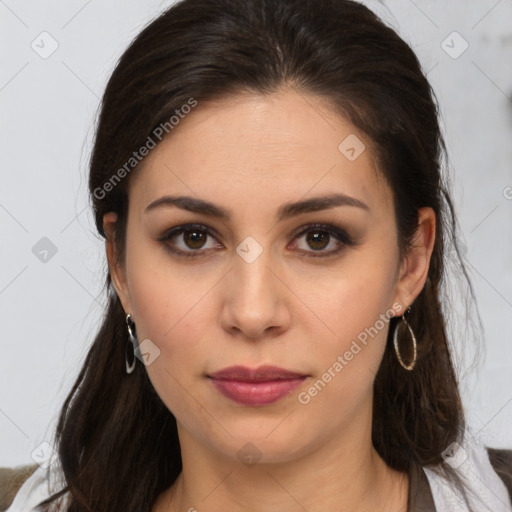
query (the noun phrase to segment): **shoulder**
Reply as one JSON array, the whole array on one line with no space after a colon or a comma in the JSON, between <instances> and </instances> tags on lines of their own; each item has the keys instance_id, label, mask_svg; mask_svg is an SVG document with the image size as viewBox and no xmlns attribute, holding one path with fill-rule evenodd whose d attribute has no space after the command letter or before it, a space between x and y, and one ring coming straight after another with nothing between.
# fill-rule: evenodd
<instances>
[{"instance_id":1,"label":"shoulder","mask_svg":"<svg viewBox=\"0 0 512 512\"><path fill-rule=\"evenodd\" d=\"M36 464L14 468L3 468L0 474L0 485L2 500L0 510L7 512L38 512L38 504L53 494L52 485L58 480L62 478L57 464L52 464L48 467L44 468Z\"/></svg>"},{"instance_id":2,"label":"shoulder","mask_svg":"<svg viewBox=\"0 0 512 512\"><path fill-rule=\"evenodd\" d=\"M32 475L39 466L36 464L31 465L25 465L12 468L10 467L4 467L0 468L0 510L5 511L11 504L19 490L27 479Z\"/></svg>"},{"instance_id":3,"label":"shoulder","mask_svg":"<svg viewBox=\"0 0 512 512\"><path fill-rule=\"evenodd\" d=\"M450 510L454 512L465 512L471 509L496 512L512 512L512 492L510 487L512 475L512 450L506 450L489 448L479 443L473 442L463 442L462 444L454 443L443 453L445 463L453 469L457 477L464 486L464 493L455 485L442 476L440 471L433 467L423 467L427 475L437 510Z\"/></svg>"}]
</instances>

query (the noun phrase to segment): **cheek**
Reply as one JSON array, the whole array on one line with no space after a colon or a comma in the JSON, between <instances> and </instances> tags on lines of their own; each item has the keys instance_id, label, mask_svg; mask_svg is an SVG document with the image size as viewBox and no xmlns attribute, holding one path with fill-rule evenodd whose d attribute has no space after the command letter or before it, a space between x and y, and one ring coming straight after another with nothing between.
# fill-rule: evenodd
<instances>
[{"instance_id":1,"label":"cheek","mask_svg":"<svg viewBox=\"0 0 512 512\"><path fill-rule=\"evenodd\" d=\"M377 373L385 350L389 327L389 321L394 312L383 298L386 294L375 285L366 287L361 284L350 286L344 288L332 297L328 308L323 309L326 321L335 334L322 336L321 340L307 349L313 354L316 373L305 388L297 396L298 402L304 406L304 412L313 424L313 429L326 429L324 417L327 411L332 421L333 432L346 422L347 426L372 396L374 379Z\"/></svg>"},{"instance_id":2,"label":"cheek","mask_svg":"<svg viewBox=\"0 0 512 512\"><path fill-rule=\"evenodd\" d=\"M190 266L185 269L173 264L162 250L151 248L132 247L131 260L127 260L127 267L130 292L139 343L148 338L160 351L159 356L147 369L150 376L157 371L169 372L164 378L169 379L169 373L175 376L200 374L203 369L198 363L210 355L205 350L208 346L205 341L210 326L215 325L216 317L212 305L211 296L219 277L203 271L202 273Z\"/></svg>"},{"instance_id":3,"label":"cheek","mask_svg":"<svg viewBox=\"0 0 512 512\"><path fill-rule=\"evenodd\" d=\"M332 413L340 418L352 417L355 411L366 399L372 393L373 383L384 353L389 330L389 320L399 312L392 309L393 287L392 272L381 263L361 257L356 265L341 277L333 278L327 294L318 294L315 298L316 304L312 306L330 330L323 329L321 337L313 337L311 345L308 350L315 354L315 363L318 373L299 398L300 404L308 404L319 413L337 403L337 411Z\"/></svg>"},{"instance_id":4,"label":"cheek","mask_svg":"<svg viewBox=\"0 0 512 512\"><path fill-rule=\"evenodd\" d=\"M160 354L145 369L156 392L169 410L186 424L198 415L202 414L197 401L190 398L196 394L194 386L204 371L204 363L209 357L207 339L208 328L215 320L205 308L208 303L208 291L212 288L211 284L200 281L198 287L191 287L190 280L184 281L183 277L169 272L164 276L161 272L149 271L132 274L131 290L133 297L132 302L137 321L137 335L140 342L148 338L157 348Z\"/></svg>"},{"instance_id":5,"label":"cheek","mask_svg":"<svg viewBox=\"0 0 512 512\"><path fill-rule=\"evenodd\" d=\"M138 281L132 289L134 310L138 316L137 331L142 337L151 339L159 348L163 355L171 357L180 353L184 354L188 351L193 350L206 331L206 326L212 323L205 306L208 302L207 295L212 286L205 285L200 287L199 291L191 289L190 282L188 287L176 280L165 280L151 276L146 276Z\"/></svg>"},{"instance_id":6,"label":"cheek","mask_svg":"<svg viewBox=\"0 0 512 512\"><path fill-rule=\"evenodd\" d=\"M322 344L326 341L329 347L341 349L352 340L357 338L364 339L364 333L375 326L380 331L387 331L387 325L382 325L381 315L391 316L390 310L394 287L389 269L380 267L376 261L366 264L361 257L360 264L342 272L328 280L328 288L317 291L314 295L309 291L308 304L312 304L310 310L317 312L325 327L325 335ZM306 292L305 288L302 293Z\"/></svg>"}]
</instances>

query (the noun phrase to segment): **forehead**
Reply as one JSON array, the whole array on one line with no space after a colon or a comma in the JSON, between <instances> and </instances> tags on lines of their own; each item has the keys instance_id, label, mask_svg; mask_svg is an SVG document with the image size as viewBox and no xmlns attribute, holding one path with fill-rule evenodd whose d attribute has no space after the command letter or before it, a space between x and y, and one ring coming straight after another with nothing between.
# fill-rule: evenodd
<instances>
[{"instance_id":1,"label":"forehead","mask_svg":"<svg viewBox=\"0 0 512 512\"><path fill-rule=\"evenodd\" d=\"M347 120L335 112L333 107L323 98L292 90L264 95L244 93L214 101L200 103L188 114L183 116L167 137L150 152L131 180L130 195L142 208L165 193L193 195L215 202L230 202L234 205L246 206L274 202L281 203L311 195L339 192L352 196L381 209L390 208L390 191L375 165L371 141Z\"/></svg>"}]
</instances>

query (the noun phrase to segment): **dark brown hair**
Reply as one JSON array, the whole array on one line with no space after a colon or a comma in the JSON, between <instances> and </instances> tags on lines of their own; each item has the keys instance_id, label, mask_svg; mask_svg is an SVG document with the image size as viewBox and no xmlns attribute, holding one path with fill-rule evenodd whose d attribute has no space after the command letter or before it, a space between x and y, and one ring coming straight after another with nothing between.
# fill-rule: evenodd
<instances>
[{"instance_id":1,"label":"dark brown hair","mask_svg":"<svg viewBox=\"0 0 512 512\"><path fill-rule=\"evenodd\" d=\"M464 431L463 409L449 350L446 324L440 301L448 242L452 240L463 272L467 276L457 247L456 222L452 204L442 172L445 150L438 121L437 101L414 53L400 37L365 6L349 0L183 0L160 15L139 34L119 60L103 95L90 167L89 188L98 232L104 237L103 215L112 211L118 214L115 237L119 262L123 262L130 178L138 169L128 170L113 184L112 178L147 141L150 135L193 98L201 108L201 102L243 92L268 95L286 86L327 99L337 113L347 118L373 141L379 170L392 188L401 258L409 246L417 226L419 208L429 206L436 212L436 239L426 283L413 305L408 319L418 341L417 367L409 373L396 362L391 336L398 319L392 319L385 354L374 384L373 444L388 466L407 473L420 465L435 465L447 479L454 477L441 454L453 441L461 441ZM125 373L126 316L106 271L108 304L100 327L76 381L61 410L56 432L56 443L70 498L69 511L149 511L160 493L173 484L182 467L175 418L156 394L141 363L130 376Z\"/></svg>"}]
</instances>

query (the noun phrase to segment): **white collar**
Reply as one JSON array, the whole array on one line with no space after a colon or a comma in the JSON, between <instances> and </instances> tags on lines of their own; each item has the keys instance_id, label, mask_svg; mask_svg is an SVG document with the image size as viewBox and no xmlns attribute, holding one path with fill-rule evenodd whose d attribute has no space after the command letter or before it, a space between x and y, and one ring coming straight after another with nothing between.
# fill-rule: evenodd
<instances>
[{"instance_id":1,"label":"white collar","mask_svg":"<svg viewBox=\"0 0 512 512\"><path fill-rule=\"evenodd\" d=\"M469 488L470 492L467 498L472 510L478 512L512 512L512 508L509 495L504 483L491 465L486 447L482 444L471 441L461 444L453 443L444 453L446 462L455 469ZM427 466L424 469L430 485L437 512L469 512L469 508L458 490L435 471Z\"/></svg>"}]
</instances>

